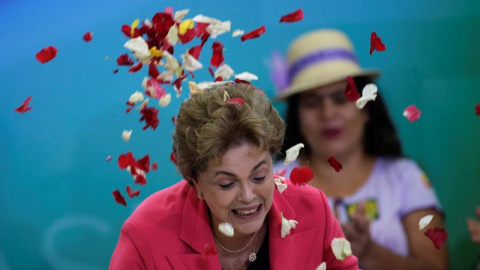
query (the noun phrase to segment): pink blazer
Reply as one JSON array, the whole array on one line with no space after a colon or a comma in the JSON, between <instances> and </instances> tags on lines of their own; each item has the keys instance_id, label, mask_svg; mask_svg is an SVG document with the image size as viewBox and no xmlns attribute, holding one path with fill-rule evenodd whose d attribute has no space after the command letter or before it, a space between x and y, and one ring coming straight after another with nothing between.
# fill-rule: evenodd
<instances>
[{"instance_id":1,"label":"pink blazer","mask_svg":"<svg viewBox=\"0 0 480 270\"><path fill-rule=\"evenodd\" d=\"M202 253L206 244L215 245L209 219L207 206L204 201L199 200L195 191L184 180L180 182L148 197L125 222L120 233L119 240L112 256L109 269L115 270L152 269L172 269L179 270L206 269L221 270L219 256L211 256L204 260ZM341 261L336 259L331 249L331 240L336 237L344 237L339 224L330 211L327 200L323 192L309 186L299 187L289 184L287 189L282 193L275 189L273 203L268 216L269 236L269 259L272 270L288 270L299 269L314 270L325 260L328 269L358 269L357 258L352 255ZM284 238L280 237L281 221L280 211L286 219L293 219L299 222L296 228Z\"/></svg>"}]
</instances>

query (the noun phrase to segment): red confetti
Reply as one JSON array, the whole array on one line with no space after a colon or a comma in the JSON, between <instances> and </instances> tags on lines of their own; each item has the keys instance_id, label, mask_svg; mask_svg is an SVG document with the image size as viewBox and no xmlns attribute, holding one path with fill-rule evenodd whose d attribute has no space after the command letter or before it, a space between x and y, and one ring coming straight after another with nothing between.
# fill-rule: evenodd
<instances>
[{"instance_id":1,"label":"red confetti","mask_svg":"<svg viewBox=\"0 0 480 270\"><path fill-rule=\"evenodd\" d=\"M177 155L173 152L171 152L170 159L175 165L178 163L176 156Z\"/></svg>"},{"instance_id":2,"label":"red confetti","mask_svg":"<svg viewBox=\"0 0 480 270\"><path fill-rule=\"evenodd\" d=\"M480 114L480 103L478 103L475 107L476 115L479 116Z\"/></svg>"},{"instance_id":3,"label":"red confetti","mask_svg":"<svg viewBox=\"0 0 480 270\"><path fill-rule=\"evenodd\" d=\"M152 78L156 79L160 74L157 67L154 62L151 62L149 66L149 74Z\"/></svg>"},{"instance_id":4,"label":"red confetti","mask_svg":"<svg viewBox=\"0 0 480 270\"><path fill-rule=\"evenodd\" d=\"M215 78L214 82L219 82L223 81L223 77L219 76L220 77Z\"/></svg>"},{"instance_id":5,"label":"red confetti","mask_svg":"<svg viewBox=\"0 0 480 270\"><path fill-rule=\"evenodd\" d=\"M193 47L188 50L188 54L189 54L197 60L199 59L200 54L203 47L202 45L198 45Z\"/></svg>"},{"instance_id":6,"label":"red confetti","mask_svg":"<svg viewBox=\"0 0 480 270\"><path fill-rule=\"evenodd\" d=\"M127 55L129 54L121 54L117 59L117 64L120 66L125 65L130 66L134 65L134 61Z\"/></svg>"},{"instance_id":7,"label":"red confetti","mask_svg":"<svg viewBox=\"0 0 480 270\"><path fill-rule=\"evenodd\" d=\"M32 98L30 95L23 103L21 106L18 107L13 111L21 113L26 113L26 112L31 110L32 108L33 107L28 107L30 102Z\"/></svg>"},{"instance_id":8,"label":"red confetti","mask_svg":"<svg viewBox=\"0 0 480 270\"><path fill-rule=\"evenodd\" d=\"M296 22L302 20L304 17L302 9L299 9L295 11L286 15L283 15L280 20L280 22Z\"/></svg>"},{"instance_id":9,"label":"red confetti","mask_svg":"<svg viewBox=\"0 0 480 270\"><path fill-rule=\"evenodd\" d=\"M190 42L195 37L196 33L196 32L195 28L191 28L193 29L188 29L184 35L178 35L179 38L182 44L184 44Z\"/></svg>"},{"instance_id":10,"label":"red confetti","mask_svg":"<svg viewBox=\"0 0 480 270\"><path fill-rule=\"evenodd\" d=\"M147 108L147 106L145 106L141 109L140 113L142 114L142 118L141 116L140 121L144 121L147 123L146 124L143 128L143 130L145 130L149 127L150 127L154 130L156 129L159 123L158 114L159 110L153 107Z\"/></svg>"},{"instance_id":11,"label":"red confetti","mask_svg":"<svg viewBox=\"0 0 480 270\"><path fill-rule=\"evenodd\" d=\"M127 101L126 104L128 106L130 106L126 109L126 113L128 113L132 110L135 105L136 104L129 102L131 101Z\"/></svg>"},{"instance_id":12,"label":"red confetti","mask_svg":"<svg viewBox=\"0 0 480 270\"><path fill-rule=\"evenodd\" d=\"M234 104L241 105L245 103L245 100L241 98L232 98L226 101L227 104Z\"/></svg>"},{"instance_id":13,"label":"red confetti","mask_svg":"<svg viewBox=\"0 0 480 270\"><path fill-rule=\"evenodd\" d=\"M343 170L343 167L341 163L336 160L333 156L332 156L327 159L327 160L330 165L330 166L334 168L336 172L339 172L342 168Z\"/></svg>"},{"instance_id":14,"label":"red confetti","mask_svg":"<svg viewBox=\"0 0 480 270\"><path fill-rule=\"evenodd\" d=\"M151 170L158 170L158 166L157 162L154 162L151 166Z\"/></svg>"},{"instance_id":15,"label":"red confetti","mask_svg":"<svg viewBox=\"0 0 480 270\"><path fill-rule=\"evenodd\" d=\"M356 84L353 78L349 76L346 77L347 81L347 86L345 90L345 93L346 99L352 102L354 102L362 96L357 92L357 89Z\"/></svg>"},{"instance_id":16,"label":"red confetti","mask_svg":"<svg viewBox=\"0 0 480 270\"><path fill-rule=\"evenodd\" d=\"M303 186L307 183L313 179L314 175L312 171L308 166L303 166L305 167L296 167L291 171L290 178L291 182L296 185Z\"/></svg>"},{"instance_id":17,"label":"red confetti","mask_svg":"<svg viewBox=\"0 0 480 270\"><path fill-rule=\"evenodd\" d=\"M143 66L142 62L141 62L137 63L138 64L132 66L129 70L129 72L134 73L140 70Z\"/></svg>"},{"instance_id":18,"label":"red confetti","mask_svg":"<svg viewBox=\"0 0 480 270\"><path fill-rule=\"evenodd\" d=\"M116 202L125 206L127 206L126 200L125 199L121 194L119 190L118 189L112 192L112 193Z\"/></svg>"},{"instance_id":19,"label":"red confetti","mask_svg":"<svg viewBox=\"0 0 480 270\"><path fill-rule=\"evenodd\" d=\"M216 245L212 245L207 243L206 245L205 243L204 249L202 255L203 259L206 260L210 257L212 257L217 256L218 252L216 248Z\"/></svg>"},{"instance_id":20,"label":"red confetti","mask_svg":"<svg viewBox=\"0 0 480 270\"><path fill-rule=\"evenodd\" d=\"M175 23L175 22L171 14L165 13L156 13L152 19L152 24L154 29L159 36L164 38L168 33L170 29Z\"/></svg>"},{"instance_id":21,"label":"red confetti","mask_svg":"<svg viewBox=\"0 0 480 270\"><path fill-rule=\"evenodd\" d=\"M266 32L266 30L265 26L261 26L261 27L254 30L241 36L241 40L242 42L246 40L251 39L258 38L258 37Z\"/></svg>"},{"instance_id":22,"label":"red confetti","mask_svg":"<svg viewBox=\"0 0 480 270\"><path fill-rule=\"evenodd\" d=\"M377 36L376 32L372 32L371 34L370 49L370 54L371 56L374 50L381 51L385 51L386 47L385 46L382 42L380 37Z\"/></svg>"},{"instance_id":23,"label":"red confetti","mask_svg":"<svg viewBox=\"0 0 480 270\"><path fill-rule=\"evenodd\" d=\"M241 83L253 85L248 81L247 81L236 78L235 81L235 83L240 84Z\"/></svg>"},{"instance_id":24,"label":"red confetti","mask_svg":"<svg viewBox=\"0 0 480 270\"><path fill-rule=\"evenodd\" d=\"M209 66L208 70L211 76L214 77L215 77L214 72L211 66L210 68Z\"/></svg>"},{"instance_id":25,"label":"red confetti","mask_svg":"<svg viewBox=\"0 0 480 270\"><path fill-rule=\"evenodd\" d=\"M140 192L140 190L133 191L130 187L131 186L127 185L126 190L128 194L129 198L131 198L139 196Z\"/></svg>"},{"instance_id":26,"label":"red confetti","mask_svg":"<svg viewBox=\"0 0 480 270\"><path fill-rule=\"evenodd\" d=\"M55 58L58 50L54 47L53 46L49 46L49 47L44 48L39 52L36 54L36 58L39 62L43 64L48 62Z\"/></svg>"},{"instance_id":27,"label":"red confetti","mask_svg":"<svg viewBox=\"0 0 480 270\"><path fill-rule=\"evenodd\" d=\"M223 52L223 44L217 41L212 44L213 53L211 58L210 63L212 66L217 67L221 65L224 61Z\"/></svg>"},{"instance_id":28,"label":"red confetti","mask_svg":"<svg viewBox=\"0 0 480 270\"><path fill-rule=\"evenodd\" d=\"M209 36L209 34L206 29L208 27L209 23L205 23L197 22L195 26L196 37L205 36L205 35Z\"/></svg>"},{"instance_id":29,"label":"red confetti","mask_svg":"<svg viewBox=\"0 0 480 270\"><path fill-rule=\"evenodd\" d=\"M83 35L83 40L86 42L90 42L92 40L93 36L92 32L88 32Z\"/></svg>"},{"instance_id":30,"label":"red confetti","mask_svg":"<svg viewBox=\"0 0 480 270\"><path fill-rule=\"evenodd\" d=\"M436 249L440 249L442 245L446 242L448 235L448 234L444 229L440 228L436 228L432 229L428 229L424 234L431 239Z\"/></svg>"},{"instance_id":31,"label":"red confetti","mask_svg":"<svg viewBox=\"0 0 480 270\"><path fill-rule=\"evenodd\" d=\"M403 115L411 122L413 122L419 119L421 115L422 112L414 105L409 105L404 111Z\"/></svg>"}]
</instances>

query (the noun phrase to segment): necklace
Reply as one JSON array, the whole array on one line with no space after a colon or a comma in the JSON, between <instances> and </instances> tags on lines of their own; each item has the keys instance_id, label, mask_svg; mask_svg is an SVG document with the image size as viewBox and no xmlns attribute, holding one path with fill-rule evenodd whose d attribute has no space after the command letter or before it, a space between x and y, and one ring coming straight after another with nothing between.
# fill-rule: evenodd
<instances>
[{"instance_id":1,"label":"necklace","mask_svg":"<svg viewBox=\"0 0 480 270\"><path fill-rule=\"evenodd\" d=\"M222 245L220 243L217 239L218 238L214 237L215 242L224 250L230 253L238 253L243 251L247 249L246 248L250 246L252 242L255 242L255 241L256 237L258 231L254 233L254 235L248 243L242 248L238 250L230 250L226 248ZM252 262L256 260L255 245L255 243L254 243L254 247L253 252L249 254L249 261Z\"/></svg>"}]
</instances>

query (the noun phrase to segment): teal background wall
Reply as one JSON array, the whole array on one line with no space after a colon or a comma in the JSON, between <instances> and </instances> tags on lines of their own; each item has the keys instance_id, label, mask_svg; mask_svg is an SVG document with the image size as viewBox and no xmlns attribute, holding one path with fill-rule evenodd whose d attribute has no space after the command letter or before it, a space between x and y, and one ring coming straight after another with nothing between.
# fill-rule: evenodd
<instances>
[{"instance_id":1,"label":"teal background wall","mask_svg":"<svg viewBox=\"0 0 480 270\"><path fill-rule=\"evenodd\" d=\"M173 128L170 118L176 114L181 100L187 97L187 90L167 108L159 110L160 125L157 131L143 131L137 111L125 115L125 103L135 90L141 90L140 84L147 70L130 75L124 67L116 75L112 74L116 57L128 51L122 47L126 39L120 31L121 24L129 24L136 18L143 20L171 5L175 10L190 8L190 15L202 14L224 20L232 20L232 29L252 30L264 24L268 30L261 38L243 43L227 34L218 38L226 47L225 60L236 72L249 71L258 75L260 79L256 84L273 97L274 92L269 76L269 58L274 49L284 53L291 39L308 30L323 27L337 27L351 35L360 61L364 66L380 68L384 73L378 83L386 98L408 155L418 161L428 174L446 212L452 269L472 269L479 250L469 239L466 227L466 219L473 216L474 207L480 203L480 117L475 116L474 106L480 102L480 0L422 0L383 1L379 0L263 1L137 1L115 0L100 1L46 0L40 1L0 0L0 16L3 22L0 32L0 90L0 269L106 269L122 223L142 200L152 193L181 180L169 158ZM114 202L111 192L132 183L130 176L117 168L116 160L119 155L131 150L137 158L149 154L159 165L159 170L151 172L139 198L130 199L126 208ZM42 66L34 56L40 49L53 44L59 50L56 59ZM376 31L387 46L387 51L368 55L370 31ZM292 24L278 24L279 16L303 7L305 20ZM403 109L410 104L416 104L423 112L419 121L410 124L402 115ZM23 115L12 112L29 95L33 96L31 111ZM124 129L133 129L132 139L127 144L119 137ZM200 59L207 67L210 54L211 39ZM196 73L198 81L211 79L205 67ZM82 35L91 30L94 36L91 43L83 42ZM281 112L285 104L274 104ZM105 160L109 154L114 158L110 163Z\"/></svg>"}]
</instances>

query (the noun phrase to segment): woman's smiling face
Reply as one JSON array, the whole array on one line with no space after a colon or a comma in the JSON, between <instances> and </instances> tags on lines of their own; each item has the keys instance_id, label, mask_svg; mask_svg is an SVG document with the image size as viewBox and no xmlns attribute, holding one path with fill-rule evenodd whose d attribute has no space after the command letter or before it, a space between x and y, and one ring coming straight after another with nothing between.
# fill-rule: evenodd
<instances>
[{"instance_id":1,"label":"woman's smiling face","mask_svg":"<svg viewBox=\"0 0 480 270\"><path fill-rule=\"evenodd\" d=\"M254 233L261 228L270 209L272 204L275 184L273 178L272 158L269 152L260 150L258 147L248 143L243 143L239 145L229 149L223 156L218 164L214 164L210 163L206 171L198 175L197 181L194 181L195 188L203 193L203 196L210 210L212 219L212 225L217 231L219 223L226 222L231 223L235 229L235 234L239 233L246 235Z\"/></svg>"}]
</instances>

